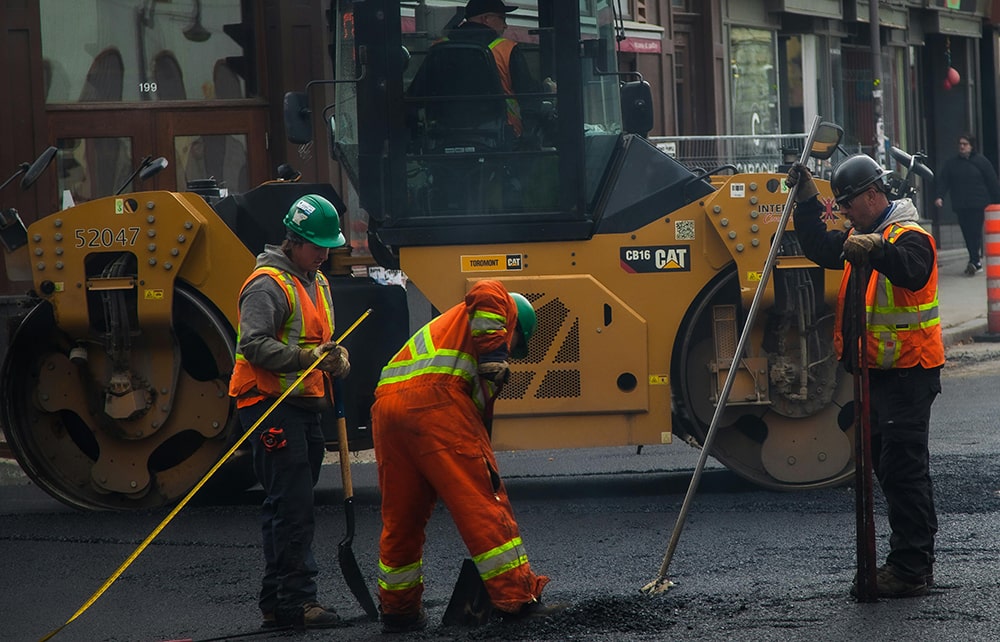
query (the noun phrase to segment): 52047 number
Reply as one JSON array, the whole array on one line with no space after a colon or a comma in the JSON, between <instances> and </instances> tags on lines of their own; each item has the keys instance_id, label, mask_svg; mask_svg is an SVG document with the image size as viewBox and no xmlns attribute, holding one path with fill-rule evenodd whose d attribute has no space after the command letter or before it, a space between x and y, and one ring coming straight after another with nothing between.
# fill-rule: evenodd
<instances>
[{"instance_id":1,"label":"52047 number","mask_svg":"<svg viewBox=\"0 0 1000 642\"><path fill-rule=\"evenodd\" d=\"M139 236L141 229L136 227L114 229L110 228L88 228L75 230L76 248L106 248L116 246L134 246Z\"/></svg>"}]
</instances>

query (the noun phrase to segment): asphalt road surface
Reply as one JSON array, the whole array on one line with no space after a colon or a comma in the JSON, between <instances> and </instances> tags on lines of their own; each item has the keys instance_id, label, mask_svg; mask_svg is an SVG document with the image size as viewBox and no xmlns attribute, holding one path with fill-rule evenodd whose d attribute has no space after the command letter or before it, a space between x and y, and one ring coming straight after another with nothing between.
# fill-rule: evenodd
<instances>
[{"instance_id":1,"label":"asphalt road surface","mask_svg":"<svg viewBox=\"0 0 1000 642\"><path fill-rule=\"evenodd\" d=\"M1000 443L997 423L1000 385L1000 344L951 348L942 397L935 403L932 430L932 463L940 525L934 587L927 597L858 605L848 594L855 563L853 488L781 494L752 488L710 460L668 574L677 585L659 596L645 596L638 590L656 575L698 453L684 444L657 447L500 454L500 461L533 568L552 577L545 599L572 603L568 610L547 620L521 625L492 624L475 630L439 627L465 551L445 509L439 509L431 521L425 553L426 603L432 625L426 631L397 638L419 640L831 640L1000 640ZM347 618L349 629L256 635L259 619L256 602L261 562L256 514L261 492L253 489L223 503L194 500L96 602L52 639L72 641L142 641L232 639L237 633L256 633L248 640L386 640L346 590L337 562L337 543L345 533L338 468L326 466L320 483L316 552L321 568L320 599ZM80 513L64 507L24 481L9 465L0 465L0 541L4 592L0 604L0 641L36 641L71 618L166 515L165 511L136 514ZM353 467L358 525L353 550L372 587L377 563L378 501L373 465L360 459ZM875 491L880 558L885 555L887 531L883 503Z\"/></svg>"}]
</instances>

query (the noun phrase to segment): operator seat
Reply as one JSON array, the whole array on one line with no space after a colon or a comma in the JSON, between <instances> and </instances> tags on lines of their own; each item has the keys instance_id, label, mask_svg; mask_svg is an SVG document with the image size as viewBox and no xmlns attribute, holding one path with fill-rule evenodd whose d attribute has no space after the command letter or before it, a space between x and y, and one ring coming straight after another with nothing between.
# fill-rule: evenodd
<instances>
[{"instance_id":1,"label":"operator seat","mask_svg":"<svg viewBox=\"0 0 1000 642\"><path fill-rule=\"evenodd\" d=\"M431 47L407 92L411 99L410 124L413 134L411 152L424 157L419 161L423 171L411 175L409 181L410 201L418 211L416 215L467 214L475 215L504 209L505 202L517 197L521 189L512 180L508 157L490 155L512 151L515 135L507 120L507 101L492 52L486 47L475 43L443 39Z\"/></svg>"},{"instance_id":2,"label":"operator seat","mask_svg":"<svg viewBox=\"0 0 1000 642\"><path fill-rule=\"evenodd\" d=\"M420 98L424 112L421 147L425 153L444 153L444 149L472 148L478 151L510 149L514 137L513 131L507 122L506 98L492 53L489 49L478 44L444 39L431 47L410 88L410 97Z\"/></svg>"}]
</instances>

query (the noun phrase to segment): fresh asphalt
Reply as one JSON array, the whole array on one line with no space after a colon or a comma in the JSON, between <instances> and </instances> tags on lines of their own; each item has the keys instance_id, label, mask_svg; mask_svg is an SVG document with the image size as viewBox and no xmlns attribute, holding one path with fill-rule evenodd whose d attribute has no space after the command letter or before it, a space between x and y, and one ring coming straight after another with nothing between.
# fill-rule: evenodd
<instances>
[{"instance_id":1,"label":"fresh asphalt","mask_svg":"<svg viewBox=\"0 0 1000 642\"><path fill-rule=\"evenodd\" d=\"M460 562L455 553L462 548L446 514L440 509L430 524L426 567L431 630L404 639L622 640L687 639L691 640L996 639L1000 634L996 574L996 476L995 400L1000 367L946 383L943 397L935 406L932 450L942 526L937 589L927 598L857 606L847 595L853 552L852 491L848 488L789 494L752 490L711 460L670 574L680 585L654 601L638 595L638 587L653 578L698 452L681 444L634 449L500 453L501 462L534 566L555 578L549 594L574 601L573 609L555 621L525 628L448 631L437 627ZM251 490L229 504L196 503L185 510L102 598L54 640L130 640L205 639L253 629L257 623L253 597L258 579L259 540L254 523L260 490ZM162 514L77 513L56 502L28 483L13 462L0 462L0 544L7 560L2 577L10 592L0 603L0 640L33 640L62 623L89 597L162 518ZM990 346L985 275L965 276L965 250L946 250L940 254L940 304L949 360L988 367L1000 348L976 356L976 349ZM326 470L318 492L322 597L352 621L350 630L304 633L293 639L379 640L377 625L366 623L339 579L334 545L344 531L338 473ZM378 532L378 493L372 464L353 467L359 526L353 549L366 571L372 564ZM881 548L885 541L884 507L876 507Z\"/></svg>"}]
</instances>

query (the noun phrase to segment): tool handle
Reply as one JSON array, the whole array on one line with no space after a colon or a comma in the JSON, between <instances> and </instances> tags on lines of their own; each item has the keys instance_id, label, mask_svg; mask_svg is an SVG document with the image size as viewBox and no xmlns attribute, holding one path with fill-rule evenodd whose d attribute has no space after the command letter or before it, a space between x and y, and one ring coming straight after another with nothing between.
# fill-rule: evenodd
<instances>
[{"instance_id":1,"label":"tool handle","mask_svg":"<svg viewBox=\"0 0 1000 642\"><path fill-rule=\"evenodd\" d=\"M334 377L333 382L334 409L337 418L338 442L342 480L346 500L353 497L353 488L349 460L349 446L343 396L343 383L341 377Z\"/></svg>"},{"instance_id":2,"label":"tool handle","mask_svg":"<svg viewBox=\"0 0 1000 642\"><path fill-rule=\"evenodd\" d=\"M852 267L850 304L853 308L852 324L857 335L851 349L855 350L854 380L855 442L856 544L857 566L856 596L859 602L873 602L878 600L876 573L876 552L873 507L873 491L871 441L871 414L867 343L867 324L866 291L871 272L868 265Z\"/></svg>"}]
</instances>

